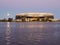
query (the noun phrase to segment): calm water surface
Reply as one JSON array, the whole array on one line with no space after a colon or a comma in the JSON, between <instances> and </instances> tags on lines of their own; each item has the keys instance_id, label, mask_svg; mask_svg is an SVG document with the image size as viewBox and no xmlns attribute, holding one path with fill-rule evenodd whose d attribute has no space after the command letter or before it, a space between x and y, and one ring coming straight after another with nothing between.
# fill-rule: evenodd
<instances>
[{"instance_id":1,"label":"calm water surface","mask_svg":"<svg viewBox=\"0 0 60 45\"><path fill-rule=\"evenodd\" d=\"M0 45L60 45L60 23L58 22L0 22Z\"/></svg>"}]
</instances>

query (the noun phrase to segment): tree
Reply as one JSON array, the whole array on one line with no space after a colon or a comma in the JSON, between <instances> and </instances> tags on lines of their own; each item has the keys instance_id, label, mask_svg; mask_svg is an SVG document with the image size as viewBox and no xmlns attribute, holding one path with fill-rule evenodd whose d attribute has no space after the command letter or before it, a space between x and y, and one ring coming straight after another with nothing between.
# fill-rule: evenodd
<instances>
[{"instance_id":1,"label":"tree","mask_svg":"<svg viewBox=\"0 0 60 45\"><path fill-rule=\"evenodd\" d=\"M12 22L13 18L8 18L8 21L11 22Z\"/></svg>"}]
</instances>

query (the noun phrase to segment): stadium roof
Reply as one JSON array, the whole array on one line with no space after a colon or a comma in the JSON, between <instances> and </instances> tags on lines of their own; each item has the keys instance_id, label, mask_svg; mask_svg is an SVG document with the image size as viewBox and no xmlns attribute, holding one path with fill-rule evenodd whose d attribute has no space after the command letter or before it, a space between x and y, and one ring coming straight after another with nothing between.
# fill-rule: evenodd
<instances>
[{"instance_id":1,"label":"stadium roof","mask_svg":"<svg viewBox=\"0 0 60 45\"><path fill-rule=\"evenodd\" d=\"M49 13L18 13L20 14L16 14L16 16L35 16L33 17L38 16L53 16L55 14Z\"/></svg>"}]
</instances>

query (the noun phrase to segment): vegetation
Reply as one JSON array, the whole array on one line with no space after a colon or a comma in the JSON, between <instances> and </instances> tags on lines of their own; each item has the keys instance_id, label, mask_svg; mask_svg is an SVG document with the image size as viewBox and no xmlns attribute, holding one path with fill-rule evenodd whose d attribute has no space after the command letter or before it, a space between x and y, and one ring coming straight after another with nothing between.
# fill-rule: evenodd
<instances>
[{"instance_id":1,"label":"vegetation","mask_svg":"<svg viewBox=\"0 0 60 45\"><path fill-rule=\"evenodd\" d=\"M14 20L12 18L8 18L8 22L12 22Z\"/></svg>"},{"instance_id":2,"label":"vegetation","mask_svg":"<svg viewBox=\"0 0 60 45\"><path fill-rule=\"evenodd\" d=\"M12 22L14 20L12 18L8 18L8 20L6 19L1 19L0 22Z\"/></svg>"},{"instance_id":3,"label":"vegetation","mask_svg":"<svg viewBox=\"0 0 60 45\"><path fill-rule=\"evenodd\" d=\"M60 20L57 20L57 22L60 22Z\"/></svg>"}]
</instances>

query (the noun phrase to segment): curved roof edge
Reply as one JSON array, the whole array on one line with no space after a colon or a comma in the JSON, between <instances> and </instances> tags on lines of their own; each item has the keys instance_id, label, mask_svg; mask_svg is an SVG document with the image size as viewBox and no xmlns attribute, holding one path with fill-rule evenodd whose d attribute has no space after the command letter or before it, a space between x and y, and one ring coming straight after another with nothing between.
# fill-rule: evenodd
<instances>
[{"instance_id":1,"label":"curved roof edge","mask_svg":"<svg viewBox=\"0 0 60 45\"><path fill-rule=\"evenodd\" d=\"M40 16L45 16L43 15L47 16L45 15L49 16L53 16L55 14L49 13L41 13L37 12L33 13L34 12L30 13L20 13L15 15L20 16L25 16L23 15L30 16L35 16L39 15Z\"/></svg>"}]
</instances>

